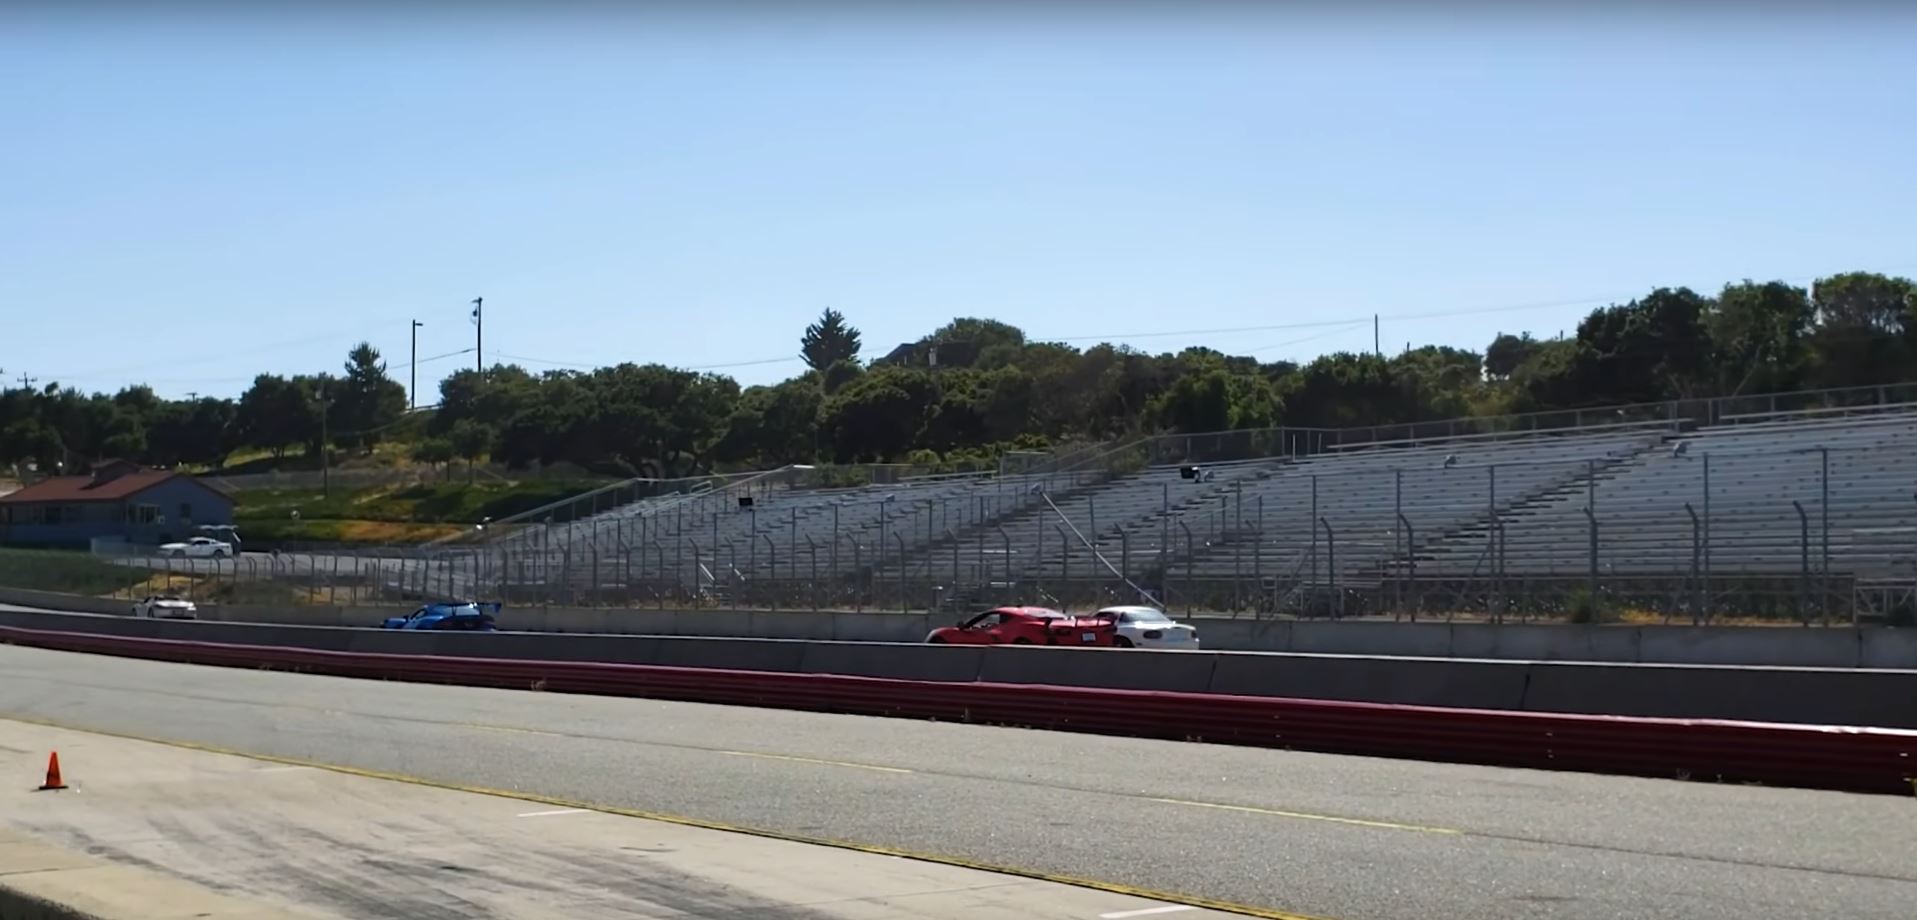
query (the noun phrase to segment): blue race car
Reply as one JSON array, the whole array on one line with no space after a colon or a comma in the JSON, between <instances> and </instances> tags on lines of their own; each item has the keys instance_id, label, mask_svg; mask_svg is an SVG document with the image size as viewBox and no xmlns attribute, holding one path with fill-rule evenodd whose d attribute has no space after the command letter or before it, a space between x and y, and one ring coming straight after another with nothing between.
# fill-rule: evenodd
<instances>
[{"instance_id":1,"label":"blue race car","mask_svg":"<svg viewBox=\"0 0 1917 920\"><path fill-rule=\"evenodd\" d=\"M407 616L387 618L381 626L386 629L460 631L496 631L496 617L503 605L497 602L483 603L468 601L442 601L426 604Z\"/></svg>"}]
</instances>

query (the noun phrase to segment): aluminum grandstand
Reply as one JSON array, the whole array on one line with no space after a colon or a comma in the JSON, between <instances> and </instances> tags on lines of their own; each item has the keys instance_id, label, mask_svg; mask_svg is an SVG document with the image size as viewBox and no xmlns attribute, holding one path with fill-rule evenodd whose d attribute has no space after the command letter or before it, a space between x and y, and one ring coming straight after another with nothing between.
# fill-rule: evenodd
<instances>
[{"instance_id":1,"label":"aluminum grandstand","mask_svg":"<svg viewBox=\"0 0 1917 920\"><path fill-rule=\"evenodd\" d=\"M1148 599L1179 607L1304 614L1480 612L1495 617L1615 606L1695 619L1738 609L1801 617L1870 616L1910 603L1917 535L1917 406L1881 389L1866 397L1699 403L1345 431L1276 430L1158 438L1064 457L1017 472L902 476L880 483L836 487L809 466L674 484L624 484L496 526L444 551L470 555L474 583L510 595L561 590L630 602L937 607L1016 599L1071 605Z\"/></svg>"}]
</instances>

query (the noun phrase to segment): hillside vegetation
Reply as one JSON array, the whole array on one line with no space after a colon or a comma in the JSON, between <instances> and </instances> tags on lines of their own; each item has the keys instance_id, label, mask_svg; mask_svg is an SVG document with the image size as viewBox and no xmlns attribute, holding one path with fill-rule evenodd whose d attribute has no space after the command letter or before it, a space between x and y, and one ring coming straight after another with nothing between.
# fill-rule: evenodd
<instances>
[{"instance_id":1,"label":"hillside vegetation","mask_svg":"<svg viewBox=\"0 0 1917 920\"><path fill-rule=\"evenodd\" d=\"M235 522L248 549L264 549L300 543L411 544L457 533L484 519L505 517L588 491L594 483L566 481L531 481L513 483L487 482L353 488L335 487L329 499L320 489L249 489L236 492Z\"/></svg>"},{"instance_id":2,"label":"hillside vegetation","mask_svg":"<svg viewBox=\"0 0 1917 920\"><path fill-rule=\"evenodd\" d=\"M1341 351L1301 365L1195 347L1159 355L1107 344L1086 347L1032 340L1019 328L992 319L960 318L874 362L865 360L859 330L830 309L798 337L806 371L774 385L743 388L732 377L649 364L535 373L509 363L455 373L440 382L438 411L413 415L378 351L364 344L352 350L339 374L259 375L238 399L163 400L143 385L95 395L53 384L0 391L0 463L47 470L121 456L160 466L218 468L247 453L258 467L317 457L323 445L340 460L375 456L435 465L453 474L483 457L514 468L567 463L601 476L668 476L789 464L871 461L980 466L1007 449L1039 449L1069 441L1104 441L1164 431L1191 432L1276 426L1346 427L1804 389L1883 385L1917 379L1917 287L1908 279L1856 271L1822 278L1805 288L1778 281L1731 283L1714 294L1661 286L1634 300L1594 309L1565 339L1500 334L1481 351L1426 345L1389 356ZM320 509L322 520L428 524L470 517L496 497L479 484L407 498L357 495L362 507Z\"/></svg>"}]
</instances>

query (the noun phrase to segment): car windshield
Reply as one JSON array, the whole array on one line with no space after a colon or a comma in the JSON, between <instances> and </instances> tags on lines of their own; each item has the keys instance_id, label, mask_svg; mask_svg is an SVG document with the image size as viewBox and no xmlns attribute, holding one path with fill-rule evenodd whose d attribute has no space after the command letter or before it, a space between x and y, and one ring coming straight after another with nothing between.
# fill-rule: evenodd
<instances>
[{"instance_id":1,"label":"car windshield","mask_svg":"<svg viewBox=\"0 0 1917 920\"><path fill-rule=\"evenodd\" d=\"M1141 623L1168 624L1172 622L1169 617L1159 610L1125 610L1118 612L1118 617L1122 622Z\"/></svg>"}]
</instances>

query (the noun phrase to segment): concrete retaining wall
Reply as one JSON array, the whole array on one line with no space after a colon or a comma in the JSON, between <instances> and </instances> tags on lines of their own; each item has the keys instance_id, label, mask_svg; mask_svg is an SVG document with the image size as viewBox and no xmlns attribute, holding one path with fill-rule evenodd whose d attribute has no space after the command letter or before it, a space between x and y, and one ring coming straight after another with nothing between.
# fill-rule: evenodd
<instances>
[{"instance_id":1,"label":"concrete retaining wall","mask_svg":"<svg viewBox=\"0 0 1917 920\"><path fill-rule=\"evenodd\" d=\"M1917 671L1519 661L1215 651L1162 653L1068 648L962 647L813 640L532 633L429 633L298 625L145 620L119 616L0 610L0 625L153 638L282 646L374 653L614 662L706 668L842 674L935 681L968 681L1218 693L1472 708L1917 728Z\"/></svg>"}]
</instances>

